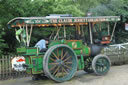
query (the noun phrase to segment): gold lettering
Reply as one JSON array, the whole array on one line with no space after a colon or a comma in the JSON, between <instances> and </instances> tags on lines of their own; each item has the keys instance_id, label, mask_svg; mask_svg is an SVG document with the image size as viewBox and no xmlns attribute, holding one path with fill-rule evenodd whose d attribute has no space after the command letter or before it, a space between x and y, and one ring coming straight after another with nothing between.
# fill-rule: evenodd
<instances>
[{"instance_id":1,"label":"gold lettering","mask_svg":"<svg viewBox=\"0 0 128 85\"><path fill-rule=\"evenodd\" d=\"M61 23L64 21L61 19L59 19L58 22Z\"/></svg>"}]
</instances>

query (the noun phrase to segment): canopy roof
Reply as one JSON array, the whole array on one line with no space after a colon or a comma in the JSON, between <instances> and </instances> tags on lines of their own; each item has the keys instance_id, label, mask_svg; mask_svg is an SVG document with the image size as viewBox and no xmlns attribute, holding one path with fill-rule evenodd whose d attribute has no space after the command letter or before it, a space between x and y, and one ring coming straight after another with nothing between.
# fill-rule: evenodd
<instances>
[{"instance_id":1,"label":"canopy roof","mask_svg":"<svg viewBox=\"0 0 128 85\"><path fill-rule=\"evenodd\" d=\"M98 16L96 17L18 17L13 19L8 22L8 26L11 27L19 27L19 25L22 26L27 25L40 26L44 26L42 27L47 26L54 26L58 24L64 25L64 24L68 25L73 24L85 24L89 22L111 22L111 21L113 22L120 21L120 16Z\"/></svg>"}]
</instances>

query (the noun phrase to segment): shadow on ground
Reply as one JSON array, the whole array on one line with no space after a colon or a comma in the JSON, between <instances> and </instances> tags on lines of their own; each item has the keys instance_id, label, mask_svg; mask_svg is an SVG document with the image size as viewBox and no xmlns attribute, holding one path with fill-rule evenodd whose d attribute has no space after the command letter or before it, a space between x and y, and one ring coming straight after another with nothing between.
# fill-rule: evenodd
<instances>
[{"instance_id":1,"label":"shadow on ground","mask_svg":"<svg viewBox=\"0 0 128 85\"><path fill-rule=\"evenodd\" d=\"M47 78L40 80L35 81L31 80L31 77L21 78L16 79L12 80L6 80L2 82L0 82L0 85L59 85L57 84L62 85L66 85L64 84L69 85L70 85L70 84L75 82L76 80L82 83L86 82L90 82L96 79L97 79L98 76L94 78L95 75L93 74L88 74L83 71L78 71L75 76L76 77L74 77L70 80L63 83L57 83L52 80L51 80Z\"/></svg>"}]
</instances>

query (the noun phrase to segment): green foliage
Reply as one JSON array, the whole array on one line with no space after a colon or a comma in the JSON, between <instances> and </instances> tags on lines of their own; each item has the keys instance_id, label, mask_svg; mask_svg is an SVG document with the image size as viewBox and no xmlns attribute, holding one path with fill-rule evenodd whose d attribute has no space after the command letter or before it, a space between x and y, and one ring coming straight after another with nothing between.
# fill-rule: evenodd
<instances>
[{"instance_id":1,"label":"green foliage","mask_svg":"<svg viewBox=\"0 0 128 85\"><path fill-rule=\"evenodd\" d=\"M124 30L125 26L124 28L125 23L128 23L128 10L127 12L128 8L128 1L126 0L111 0L107 1L107 0L104 2L100 1L102 2L97 6L94 8L90 8L89 11L92 12L93 16L111 16L109 15L114 16L122 16L122 18L121 22L117 24L117 26L115 34L115 39L116 43L119 43L128 42L127 38L126 37L128 34L128 32Z\"/></svg>"},{"instance_id":2,"label":"green foliage","mask_svg":"<svg viewBox=\"0 0 128 85\"><path fill-rule=\"evenodd\" d=\"M74 16L81 16L85 14L79 9L80 5L78 4L70 4L73 2L70 0L0 0L0 11L1 9L0 16L1 16L0 23L1 21L0 26L1 26L0 29L4 28L6 30L2 31L5 32L5 35L0 34L0 48L1 46L0 50L1 50L0 52L1 54L4 48L4 52L8 52L10 53L15 52L15 48L19 46L19 45L15 38L15 33L14 29L8 29L7 26L7 22L12 19L16 17L24 17L41 16L47 16L49 14L72 14ZM41 30L34 30L33 34L34 36L33 35L31 42L33 43L30 45L34 45L40 38L43 38L49 36L49 32L44 32L43 33L44 29L39 29ZM10 48L5 48L5 46L4 45L10 46L8 47ZM43 37L38 37L41 36Z\"/></svg>"},{"instance_id":3,"label":"green foliage","mask_svg":"<svg viewBox=\"0 0 128 85\"><path fill-rule=\"evenodd\" d=\"M3 53L4 55L4 50L3 52L4 48L7 48L7 44L5 44L5 40L3 39L2 38L4 34L5 36L5 33L3 29L5 29L1 27L1 24L0 26L0 57Z\"/></svg>"},{"instance_id":4,"label":"green foliage","mask_svg":"<svg viewBox=\"0 0 128 85\"><path fill-rule=\"evenodd\" d=\"M118 23L116 31L116 36L115 38L117 43L122 42L127 42L126 38L125 38L128 33L124 30L124 26L125 22L128 22L128 0L89 0L0 0L0 39L0 54L9 52L10 53L15 52L15 48L19 46L19 45L15 38L15 33L14 29L8 29L7 26L7 22L12 19L16 17L23 17L42 16L46 16L49 14L71 14L74 16L86 16L88 12L92 12L92 15L95 16L101 16L110 15L108 16L116 15L120 16L121 14L123 17L123 18L122 22ZM43 38L49 36L51 32L52 33L51 29L42 29L38 30L34 30L31 42L32 43L31 46L35 44L40 38ZM70 34L70 31L66 33ZM41 36L43 37L38 37ZM47 32L44 32L45 31Z\"/></svg>"}]
</instances>

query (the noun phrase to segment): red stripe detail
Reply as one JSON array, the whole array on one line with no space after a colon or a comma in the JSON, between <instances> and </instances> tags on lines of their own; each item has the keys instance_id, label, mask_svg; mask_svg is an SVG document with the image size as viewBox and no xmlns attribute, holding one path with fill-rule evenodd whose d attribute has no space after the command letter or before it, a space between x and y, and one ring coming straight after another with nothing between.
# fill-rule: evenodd
<instances>
[{"instance_id":1,"label":"red stripe detail","mask_svg":"<svg viewBox=\"0 0 128 85\"><path fill-rule=\"evenodd\" d=\"M21 62L26 61L24 59L20 58L20 59L15 62Z\"/></svg>"}]
</instances>

